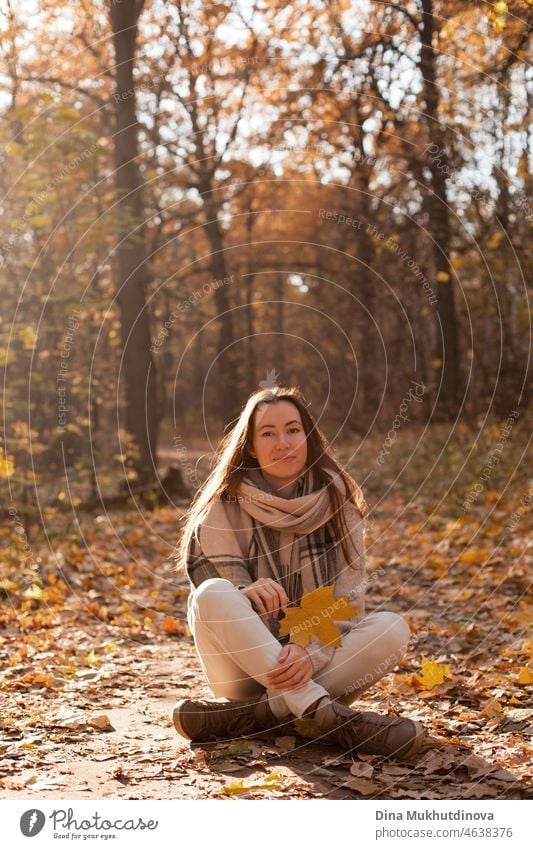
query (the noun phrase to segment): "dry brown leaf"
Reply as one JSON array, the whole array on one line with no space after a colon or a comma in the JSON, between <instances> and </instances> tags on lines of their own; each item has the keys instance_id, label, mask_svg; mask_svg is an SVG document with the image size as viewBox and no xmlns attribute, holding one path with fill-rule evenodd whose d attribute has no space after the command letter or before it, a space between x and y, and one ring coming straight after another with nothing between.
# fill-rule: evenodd
<instances>
[{"instance_id":1,"label":"dry brown leaf","mask_svg":"<svg viewBox=\"0 0 533 849\"><path fill-rule=\"evenodd\" d=\"M275 738L275 745L282 753L292 751L295 747L296 741L296 737L287 735Z\"/></svg>"},{"instance_id":2,"label":"dry brown leaf","mask_svg":"<svg viewBox=\"0 0 533 849\"><path fill-rule=\"evenodd\" d=\"M480 714L489 718L490 719L502 719L505 715L502 704L495 698L492 698L486 703L480 712Z\"/></svg>"},{"instance_id":3,"label":"dry brown leaf","mask_svg":"<svg viewBox=\"0 0 533 849\"><path fill-rule=\"evenodd\" d=\"M467 785L461 798L483 799L489 797L495 798L500 796L500 792L496 786L485 783L476 783L471 785Z\"/></svg>"},{"instance_id":4,"label":"dry brown leaf","mask_svg":"<svg viewBox=\"0 0 533 849\"><path fill-rule=\"evenodd\" d=\"M342 786L346 786L353 790L366 796L368 795L380 793L382 788L375 782L367 779L354 777L342 782Z\"/></svg>"},{"instance_id":5,"label":"dry brown leaf","mask_svg":"<svg viewBox=\"0 0 533 849\"><path fill-rule=\"evenodd\" d=\"M466 767L471 778L475 779L489 773L494 767L484 759L474 753L472 753L461 760L461 766Z\"/></svg>"},{"instance_id":6,"label":"dry brown leaf","mask_svg":"<svg viewBox=\"0 0 533 849\"><path fill-rule=\"evenodd\" d=\"M370 763L361 761L353 761L351 765L350 770L351 775L361 778L366 778L370 779L374 772L374 767Z\"/></svg>"},{"instance_id":7,"label":"dry brown leaf","mask_svg":"<svg viewBox=\"0 0 533 849\"><path fill-rule=\"evenodd\" d=\"M436 751L430 751L417 763L417 768L421 769L425 775L428 775L440 771L446 772L456 764L456 752Z\"/></svg>"},{"instance_id":8,"label":"dry brown leaf","mask_svg":"<svg viewBox=\"0 0 533 849\"><path fill-rule=\"evenodd\" d=\"M115 731L115 729L112 725L107 715L103 714L104 715L96 715L91 717L87 720L87 724L91 727L103 731Z\"/></svg>"}]
</instances>

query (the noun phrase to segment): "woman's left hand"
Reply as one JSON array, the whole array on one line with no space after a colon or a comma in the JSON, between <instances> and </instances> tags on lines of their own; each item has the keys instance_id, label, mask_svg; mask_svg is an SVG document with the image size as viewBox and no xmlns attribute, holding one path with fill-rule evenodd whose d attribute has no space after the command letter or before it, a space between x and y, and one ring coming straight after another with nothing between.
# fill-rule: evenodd
<instances>
[{"instance_id":1,"label":"woman's left hand","mask_svg":"<svg viewBox=\"0 0 533 849\"><path fill-rule=\"evenodd\" d=\"M268 686L277 689L286 689L288 690L297 689L306 684L312 678L312 665L311 660L305 648L299 646L294 644L288 643L282 649L279 659L279 666L267 673Z\"/></svg>"}]
</instances>

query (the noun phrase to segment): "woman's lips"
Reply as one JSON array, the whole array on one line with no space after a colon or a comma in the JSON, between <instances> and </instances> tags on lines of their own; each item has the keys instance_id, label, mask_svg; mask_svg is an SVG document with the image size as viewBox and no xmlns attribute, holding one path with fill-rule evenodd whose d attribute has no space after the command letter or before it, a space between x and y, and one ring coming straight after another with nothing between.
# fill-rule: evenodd
<instances>
[{"instance_id":1,"label":"woman's lips","mask_svg":"<svg viewBox=\"0 0 533 849\"><path fill-rule=\"evenodd\" d=\"M283 458L278 458L277 462L281 461L285 462L290 461L296 459L294 455L289 455L291 456L281 457Z\"/></svg>"}]
</instances>

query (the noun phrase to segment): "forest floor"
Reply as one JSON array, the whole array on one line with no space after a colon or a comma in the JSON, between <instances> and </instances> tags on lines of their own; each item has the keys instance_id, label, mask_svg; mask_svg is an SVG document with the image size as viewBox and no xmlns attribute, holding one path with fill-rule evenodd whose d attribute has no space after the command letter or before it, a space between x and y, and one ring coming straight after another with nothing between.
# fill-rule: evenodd
<instances>
[{"instance_id":1,"label":"forest floor","mask_svg":"<svg viewBox=\"0 0 533 849\"><path fill-rule=\"evenodd\" d=\"M369 577L366 610L389 609L403 614L413 630L408 651L401 664L353 703L353 708L409 716L423 723L437 742L410 762L385 761L377 756L350 754L299 734L267 732L258 736L193 745L176 734L171 719L173 703L182 696L210 697L186 622L187 579L170 571L169 553L177 532L177 518L187 509L164 507L141 516L134 508L98 516L80 515L69 532L48 526L54 554L40 550L40 573L25 590L14 572L0 574L0 587L5 597L0 616L3 709L0 718L0 797L34 799L200 799L204 798L451 799L520 799L533 797L531 766L533 640L527 632L533 617L526 598L532 563L526 512L502 539L501 531L517 499L488 498L464 515L440 509L419 496L409 502L396 491L388 494L373 511L367 534Z\"/></svg>"}]
</instances>

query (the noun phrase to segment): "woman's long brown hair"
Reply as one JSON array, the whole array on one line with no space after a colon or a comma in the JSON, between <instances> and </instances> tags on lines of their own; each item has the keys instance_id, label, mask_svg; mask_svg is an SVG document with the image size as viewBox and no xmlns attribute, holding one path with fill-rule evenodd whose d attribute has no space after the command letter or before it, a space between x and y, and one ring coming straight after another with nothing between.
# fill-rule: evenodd
<instances>
[{"instance_id":1,"label":"woman's long brown hair","mask_svg":"<svg viewBox=\"0 0 533 849\"><path fill-rule=\"evenodd\" d=\"M288 401L295 405L300 413L304 431L307 438L307 468L312 466L318 481L328 488L332 512L331 521L336 539L341 541L345 558L349 563L349 555L345 541L348 531L344 520L342 506L347 500L353 503L363 519L368 511L368 506L360 488L353 478L341 468L329 451L327 441L310 413L303 395L297 387L275 387L253 391L248 399L234 427L223 438L217 451L218 459L212 472L195 494L179 536L174 557L175 565L172 571L185 571L185 565L191 538L197 525L207 513L212 502L218 498L223 500L228 496L235 496L240 482L251 468L260 468L258 461L249 454L253 443L255 411L260 404ZM344 498L332 481L327 471L339 474L344 482L347 494Z\"/></svg>"}]
</instances>

